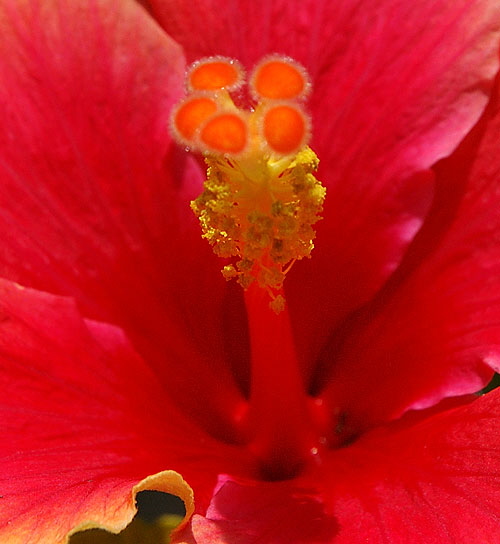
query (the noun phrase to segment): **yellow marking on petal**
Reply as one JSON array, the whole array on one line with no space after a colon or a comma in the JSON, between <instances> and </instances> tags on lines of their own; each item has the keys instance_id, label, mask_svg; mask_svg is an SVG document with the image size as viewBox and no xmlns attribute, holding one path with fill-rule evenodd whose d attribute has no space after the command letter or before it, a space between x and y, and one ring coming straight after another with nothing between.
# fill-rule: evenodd
<instances>
[{"instance_id":1,"label":"yellow marking on petal","mask_svg":"<svg viewBox=\"0 0 500 544\"><path fill-rule=\"evenodd\" d=\"M137 512L136 503L136 496L140 491L153 490L168 493L178 496L184 503L186 514L177 526L176 530L182 529L189 521L194 511L194 495L192 490L179 473L171 470L167 470L146 477L132 488L128 497L124 495L120 504L113 504L107 509L93 507L93 509L81 512L88 517L88 521L83 521L75 527L64 537L59 540L51 539L54 544L68 544L69 538L80 532L95 529L103 529L114 534L122 532L130 523ZM29 542L29 538L20 534L18 542ZM78 542L78 537L76 537L69 542Z\"/></svg>"}]
</instances>

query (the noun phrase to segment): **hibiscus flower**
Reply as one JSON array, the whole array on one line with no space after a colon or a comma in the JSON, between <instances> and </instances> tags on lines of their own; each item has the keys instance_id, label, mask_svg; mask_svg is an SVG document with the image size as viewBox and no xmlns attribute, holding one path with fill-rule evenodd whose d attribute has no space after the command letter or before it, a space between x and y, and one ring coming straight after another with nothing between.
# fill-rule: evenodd
<instances>
[{"instance_id":1,"label":"hibiscus flower","mask_svg":"<svg viewBox=\"0 0 500 544\"><path fill-rule=\"evenodd\" d=\"M178 495L186 505L186 517L172 542L206 544L285 544L496 542L500 513L499 390L478 396L500 365L499 246L500 117L497 85L500 9L497 0L443 0L235 1L1 0L0 113L0 231L0 346L1 420L0 540L10 544L65 543L71 533L94 526L120 532L135 515L135 494L148 488ZM201 57L220 55L238 59L248 72L263 56L276 53L294 58L308 70L313 88L308 103L313 128L310 146L322 161L317 175L328 191L311 258L296 263L284 281L285 310L275 313L257 288L244 289L220 275L221 260L212 253L188 204L200 194L206 173L200 157L177 146L168 129L172 108L184 95L185 66Z\"/></svg>"}]
</instances>

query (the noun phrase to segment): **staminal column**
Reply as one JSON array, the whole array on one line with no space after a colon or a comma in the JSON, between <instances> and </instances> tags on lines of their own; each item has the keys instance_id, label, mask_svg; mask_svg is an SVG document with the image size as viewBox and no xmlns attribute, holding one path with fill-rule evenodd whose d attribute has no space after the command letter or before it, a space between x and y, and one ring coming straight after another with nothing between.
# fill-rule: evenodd
<instances>
[{"instance_id":1,"label":"staminal column","mask_svg":"<svg viewBox=\"0 0 500 544\"><path fill-rule=\"evenodd\" d=\"M251 388L248 421L253 450L258 460L261 476L270 480L278 480L292 477L300 471L311 454L315 443L308 398L301 377L287 309L277 315L269 306L269 298L266 292L256 286L252 286L244 293L248 316L251 352Z\"/></svg>"}]
</instances>

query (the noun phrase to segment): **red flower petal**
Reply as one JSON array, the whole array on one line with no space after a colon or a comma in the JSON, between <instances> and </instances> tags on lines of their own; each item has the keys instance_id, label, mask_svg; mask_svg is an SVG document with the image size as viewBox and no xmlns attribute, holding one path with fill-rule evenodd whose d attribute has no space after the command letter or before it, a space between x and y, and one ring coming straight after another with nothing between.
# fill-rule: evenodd
<instances>
[{"instance_id":1,"label":"red flower petal","mask_svg":"<svg viewBox=\"0 0 500 544\"><path fill-rule=\"evenodd\" d=\"M305 487L295 482L272 483L254 482L239 482L227 477L222 477L216 489L210 506L205 516L195 514L189 527L172 541L193 544L248 544L258 542L269 544L320 544L333 543L339 528L334 518L325 514L324 506L314 489Z\"/></svg>"},{"instance_id":2,"label":"red flower petal","mask_svg":"<svg viewBox=\"0 0 500 544\"><path fill-rule=\"evenodd\" d=\"M498 428L500 421L500 394L498 390L465 406L431 417L427 420L411 426L399 424L371 433L354 445L334 452L310 478L290 482L264 483L243 482L230 479L222 482L205 517L195 515L190 529L173 541L203 544L252 544L257 541L272 544L363 544L449 544L472 542L495 542L500 516L500 446Z\"/></svg>"},{"instance_id":3,"label":"red flower petal","mask_svg":"<svg viewBox=\"0 0 500 544\"><path fill-rule=\"evenodd\" d=\"M354 12L344 8L344 18L337 28L350 29L332 42L331 51L321 56L330 55L330 69L320 72L311 103L314 110L314 144L322 161L320 173L328 187L323 222L318 224L318 236L312 260L294 269L286 286L299 346L307 346L302 355L306 361L317 356L335 322L371 297L398 265L408 245L420 226L430 203L432 177L426 170L439 159L451 152L477 120L487 102L489 88L498 66L498 30L500 22L500 5L495 1L419 2L417 7L403 0L376 3ZM320 305L307 304L310 299L323 301ZM374 18L366 18L371 11Z\"/></svg>"},{"instance_id":4,"label":"red flower petal","mask_svg":"<svg viewBox=\"0 0 500 544\"><path fill-rule=\"evenodd\" d=\"M202 507L213 487L216 474L237 459L234 449L213 441L173 408L164 389L144 361L137 356L119 329L100 323L83 320L70 300L26 289L0 281L0 386L3 394L0 403L0 460L2 467L0 478L1 510L0 541L12 543L57 543L65 541L66 534L77 526L104 525L115 531L121 530L131 519L135 510L132 494L142 489L156 489L180 494L191 509L189 488L176 473L166 472L140 483L146 476L175 467L197 487L197 499Z\"/></svg>"},{"instance_id":5,"label":"red flower petal","mask_svg":"<svg viewBox=\"0 0 500 544\"><path fill-rule=\"evenodd\" d=\"M496 158L500 132L500 92L497 87L494 103L481 123L452 158L440 164L438 170L438 191L433 209L425 226L410 252L400 276L377 302L353 318L344 331L344 344L329 349L336 352L336 358L328 357L318 384L318 390L330 381L329 390L324 393L334 412L344 411L347 417L367 425L385 418L399 416L406 409L430 406L444 397L469 393L479 390L491 377L493 369L500 370L500 284L500 246L497 239L500 226L500 204L498 190L500 163Z\"/></svg>"},{"instance_id":6,"label":"red flower petal","mask_svg":"<svg viewBox=\"0 0 500 544\"><path fill-rule=\"evenodd\" d=\"M335 483L335 473L332 474L329 503L334 505L334 513L342 530L334 544L354 544L369 541L375 544L385 542L421 544L468 542L493 542L496 537L500 515L500 447L498 429L500 414L500 391L495 391L468 405L433 417L416 426L398 432L397 428L387 432L374 433L352 448L337 453L343 458L337 472L346 476Z\"/></svg>"},{"instance_id":7,"label":"red flower petal","mask_svg":"<svg viewBox=\"0 0 500 544\"><path fill-rule=\"evenodd\" d=\"M404 0L376 1L282 1L230 2L221 10L221 1L205 0L193 5L175 0L149 0L149 7L167 31L183 46L189 61L204 55L220 54L237 57L250 67L264 54L275 51L289 55L304 63L313 77L314 93L310 101L313 117L313 147L321 159L320 176L328 188L324 221L318 224L318 237L312 260L295 267L285 283L297 340L304 363L310 367L334 325L350 311L368 300L397 266L407 246L420 226L431 199L431 176L425 171L437 160L450 153L478 118L486 102L491 80L497 68L498 34L500 7L496 0L420 1L417 6Z\"/></svg>"},{"instance_id":8,"label":"red flower petal","mask_svg":"<svg viewBox=\"0 0 500 544\"><path fill-rule=\"evenodd\" d=\"M167 136L170 106L181 94L184 66L181 51L134 2L99 0L94 2L51 0L42 7L39 3L10 1L0 7L1 42L0 47L0 122L5 128L0 135L0 231L4 234L0 250L0 275L38 289L74 296L87 316L122 326L137 347L158 370L178 401L221 432L240 397L227 364L222 307L226 287L216 258L201 238L197 221L189 209L190 185L199 181L199 173ZM225 386L225 396L217 394Z\"/></svg>"}]
</instances>

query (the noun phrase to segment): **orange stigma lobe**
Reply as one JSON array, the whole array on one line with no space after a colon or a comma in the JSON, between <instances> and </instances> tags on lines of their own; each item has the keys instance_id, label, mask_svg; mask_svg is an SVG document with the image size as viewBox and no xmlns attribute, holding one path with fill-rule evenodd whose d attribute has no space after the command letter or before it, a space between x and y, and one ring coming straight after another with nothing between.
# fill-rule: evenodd
<instances>
[{"instance_id":1,"label":"orange stigma lobe","mask_svg":"<svg viewBox=\"0 0 500 544\"><path fill-rule=\"evenodd\" d=\"M212 91L225 88L231 90L238 86L241 82L243 77L243 70L236 61L222 57L211 57L201 60L193 64L188 74L187 80L188 86L191 90L203 90Z\"/></svg>"},{"instance_id":2,"label":"orange stigma lobe","mask_svg":"<svg viewBox=\"0 0 500 544\"><path fill-rule=\"evenodd\" d=\"M290 104L284 104L271 107L268 109L263 118L263 131L265 139L270 148L280 154L287 155L298 151L302 146L307 133L307 122L305 116L300 109Z\"/></svg>"},{"instance_id":3,"label":"orange stigma lobe","mask_svg":"<svg viewBox=\"0 0 500 544\"><path fill-rule=\"evenodd\" d=\"M217 105L215 101L209 97L199 96L193 96L188 98L178 106L173 117L173 129L184 142L188 143L192 141L199 127L211 116L217 111Z\"/></svg>"},{"instance_id":4,"label":"orange stigma lobe","mask_svg":"<svg viewBox=\"0 0 500 544\"><path fill-rule=\"evenodd\" d=\"M231 113L222 113L209 119L200 131L200 140L209 149L222 153L227 153L238 154L244 151L247 144L247 125L244 119L239 115Z\"/></svg>"},{"instance_id":5,"label":"orange stigma lobe","mask_svg":"<svg viewBox=\"0 0 500 544\"><path fill-rule=\"evenodd\" d=\"M306 95L309 89L309 82L307 74L304 68L296 62L286 58L280 57L271 57L261 62L254 70L251 80L251 85L252 93L257 97L269 99L290 99L301 98Z\"/></svg>"}]
</instances>

